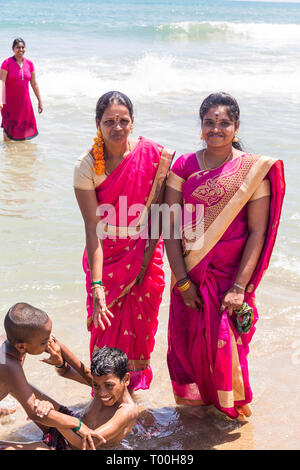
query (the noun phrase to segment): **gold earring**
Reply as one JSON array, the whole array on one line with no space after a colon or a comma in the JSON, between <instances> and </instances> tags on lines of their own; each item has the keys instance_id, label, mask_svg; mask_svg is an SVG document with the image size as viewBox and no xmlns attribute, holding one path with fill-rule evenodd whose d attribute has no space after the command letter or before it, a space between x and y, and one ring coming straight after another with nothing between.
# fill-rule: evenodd
<instances>
[{"instance_id":1,"label":"gold earring","mask_svg":"<svg viewBox=\"0 0 300 470\"><path fill-rule=\"evenodd\" d=\"M130 131L131 134L133 134L133 126L131 126Z\"/></svg>"},{"instance_id":2,"label":"gold earring","mask_svg":"<svg viewBox=\"0 0 300 470\"><path fill-rule=\"evenodd\" d=\"M234 135L234 137L232 141L233 142L238 142L239 140L237 136L237 131Z\"/></svg>"},{"instance_id":3,"label":"gold earring","mask_svg":"<svg viewBox=\"0 0 300 470\"><path fill-rule=\"evenodd\" d=\"M201 132L200 139L203 140L205 140L203 138L203 134L201 130Z\"/></svg>"}]
</instances>

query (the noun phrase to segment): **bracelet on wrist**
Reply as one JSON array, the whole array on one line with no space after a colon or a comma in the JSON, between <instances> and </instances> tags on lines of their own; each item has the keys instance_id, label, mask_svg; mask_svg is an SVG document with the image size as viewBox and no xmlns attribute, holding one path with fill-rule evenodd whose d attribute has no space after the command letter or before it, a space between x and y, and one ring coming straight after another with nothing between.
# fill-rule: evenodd
<instances>
[{"instance_id":1,"label":"bracelet on wrist","mask_svg":"<svg viewBox=\"0 0 300 470\"><path fill-rule=\"evenodd\" d=\"M98 281L94 281L90 283L92 285L90 286L97 285L103 286L103 284L102 280Z\"/></svg>"},{"instance_id":2,"label":"bracelet on wrist","mask_svg":"<svg viewBox=\"0 0 300 470\"><path fill-rule=\"evenodd\" d=\"M188 280L182 285L177 285L179 291L181 292L185 292L191 287L192 283L190 280Z\"/></svg>"},{"instance_id":3,"label":"bracelet on wrist","mask_svg":"<svg viewBox=\"0 0 300 470\"><path fill-rule=\"evenodd\" d=\"M176 282L177 286L180 286L184 284L188 281L189 281L189 277L188 276L184 276L186 277L182 278Z\"/></svg>"},{"instance_id":4,"label":"bracelet on wrist","mask_svg":"<svg viewBox=\"0 0 300 470\"><path fill-rule=\"evenodd\" d=\"M104 286L102 285L94 285L90 287L92 288L90 289L94 290L100 288L100 289L104 289Z\"/></svg>"},{"instance_id":5,"label":"bracelet on wrist","mask_svg":"<svg viewBox=\"0 0 300 470\"><path fill-rule=\"evenodd\" d=\"M63 364L60 366L55 366L56 368L60 369L65 367L66 363L65 359L63 357Z\"/></svg>"},{"instance_id":6,"label":"bracelet on wrist","mask_svg":"<svg viewBox=\"0 0 300 470\"><path fill-rule=\"evenodd\" d=\"M76 428L72 428L72 431L77 434L77 433L80 429L82 424L82 422L80 418L78 418L79 423L77 427Z\"/></svg>"},{"instance_id":7,"label":"bracelet on wrist","mask_svg":"<svg viewBox=\"0 0 300 470\"><path fill-rule=\"evenodd\" d=\"M242 286L235 282L233 285L234 286L235 286L244 291L245 291L245 287Z\"/></svg>"}]
</instances>

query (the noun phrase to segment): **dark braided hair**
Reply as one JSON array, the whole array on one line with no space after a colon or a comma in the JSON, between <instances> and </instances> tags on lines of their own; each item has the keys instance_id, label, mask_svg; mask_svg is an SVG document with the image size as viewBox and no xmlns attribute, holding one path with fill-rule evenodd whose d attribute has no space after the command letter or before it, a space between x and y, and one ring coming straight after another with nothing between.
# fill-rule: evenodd
<instances>
[{"instance_id":1,"label":"dark braided hair","mask_svg":"<svg viewBox=\"0 0 300 470\"><path fill-rule=\"evenodd\" d=\"M96 117L101 121L103 115L107 107L111 106L111 105L116 103L117 104L125 106L128 109L131 119L133 118L133 106L131 100L124 94L118 91L111 91L102 95L99 99L96 106Z\"/></svg>"},{"instance_id":2,"label":"dark braided hair","mask_svg":"<svg viewBox=\"0 0 300 470\"><path fill-rule=\"evenodd\" d=\"M202 103L200 107L199 114L201 122L203 122L204 117L211 108L215 108L219 106L226 106L228 115L230 119L236 123L240 120L240 110L236 99L229 94L224 92L216 92L218 93L213 93L206 97ZM239 141L237 142L232 142L233 147L239 150L243 150L243 149Z\"/></svg>"}]
</instances>

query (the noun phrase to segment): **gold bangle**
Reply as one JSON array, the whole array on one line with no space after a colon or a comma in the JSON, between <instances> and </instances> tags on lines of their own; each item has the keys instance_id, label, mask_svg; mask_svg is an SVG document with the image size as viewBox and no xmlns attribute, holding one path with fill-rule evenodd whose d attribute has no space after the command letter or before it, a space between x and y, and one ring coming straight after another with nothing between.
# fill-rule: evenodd
<instances>
[{"instance_id":1,"label":"gold bangle","mask_svg":"<svg viewBox=\"0 0 300 470\"><path fill-rule=\"evenodd\" d=\"M184 292L188 290L191 286L191 284L192 284L190 280L186 281L183 285L179 286L177 284L178 289L180 292Z\"/></svg>"},{"instance_id":2,"label":"gold bangle","mask_svg":"<svg viewBox=\"0 0 300 470\"><path fill-rule=\"evenodd\" d=\"M188 276L184 276L186 277L182 278L176 282L177 286L179 286L183 285L188 281L190 280Z\"/></svg>"},{"instance_id":3,"label":"gold bangle","mask_svg":"<svg viewBox=\"0 0 300 470\"><path fill-rule=\"evenodd\" d=\"M91 289L94 290L98 288L104 289L104 286L102 285L95 285L91 286Z\"/></svg>"}]
</instances>

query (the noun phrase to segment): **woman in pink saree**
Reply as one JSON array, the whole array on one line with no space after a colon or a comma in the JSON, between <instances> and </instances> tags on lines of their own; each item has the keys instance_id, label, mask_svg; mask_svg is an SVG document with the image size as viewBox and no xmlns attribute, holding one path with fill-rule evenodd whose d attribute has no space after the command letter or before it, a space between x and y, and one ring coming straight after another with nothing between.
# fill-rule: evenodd
<instances>
[{"instance_id":1,"label":"woman in pink saree","mask_svg":"<svg viewBox=\"0 0 300 470\"><path fill-rule=\"evenodd\" d=\"M203 139L206 143L206 149L181 156L172 167L167 183L165 198L167 204L171 206L176 203L183 207L182 215L171 215L171 238L165 242L173 277L170 306L168 364L175 399L178 404L193 405L214 405L231 418L251 415L252 392L250 385L247 358L258 315L255 303L255 292L269 263L277 232L285 189L282 161L263 156L246 154L241 149L237 136L239 125L239 108L236 100L226 93L216 93L207 97L201 105L200 112ZM240 328L237 320L246 318L237 315L242 306L246 306L249 314L246 328Z\"/></svg>"},{"instance_id":2,"label":"woman in pink saree","mask_svg":"<svg viewBox=\"0 0 300 470\"><path fill-rule=\"evenodd\" d=\"M40 114L43 110L42 101L36 77L34 66L32 62L24 57L26 50L25 42L22 38L18 38L13 41L12 47L14 55L3 61L0 70L0 108L2 116L3 140L8 141L12 140L17 141L22 141L31 139L38 135L38 131L30 97L29 88L29 82L38 100L38 111Z\"/></svg>"},{"instance_id":3,"label":"woman in pink saree","mask_svg":"<svg viewBox=\"0 0 300 470\"><path fill-rule=\"evenodd\" d=\"M134 121L132 105L128 97L120 92L108 92L99 99L96 110L96 122L98 133L93 149L79 159L75 167L74 184L77 200L85 223L86 239L86 247L83 257L83 267L86 274L88 328L91 334L90 355L103 346L117 347L128 355L131 379L129 388L136 390L149 388L152 378L150 358L154 345L154 340L158 322L157 317L165 284L163 269L163 243L160 237L160 229L149 239L149 215L153 204L158 204L162 199L166 178L171 162L173 154L154 142L141 137L136 141L129 137Z\"/></svg>"}]
</instances>

